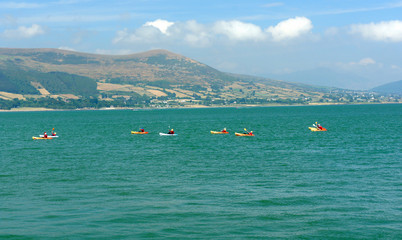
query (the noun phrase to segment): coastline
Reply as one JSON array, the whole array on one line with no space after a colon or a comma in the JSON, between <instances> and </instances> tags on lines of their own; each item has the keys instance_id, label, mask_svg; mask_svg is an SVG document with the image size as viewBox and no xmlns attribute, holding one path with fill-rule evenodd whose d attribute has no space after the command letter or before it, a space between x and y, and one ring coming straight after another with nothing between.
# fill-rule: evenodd
<instances>
[{"instance_id":1,"label":"coastline","mask_svg":"<svg viewBox=\"0 0 402 240\"><path fill-rule=\"evenodd\" d=\"M172 107L156 108L144 107L146 108L124 107L100 108L99 109L93 108L71 109L61 109L39 108L32 108L28 107L18 108L13 108L9 110L0 109L0 112L39 112L44 111L48 112L53 111L102 111L125 110L131 110L135 111L144 110L170 109L186 109L209 108L238 108L261 107L271 107L294 106L318 106L341 105L356 105L389 104L402 104L398 102L393 103L391 102L375 103L371 103L363 102L361 103L320 103L298 104L291 104L293 105L285 104L265 104L257 105L253 104L235 105L210 105L212 106L200 105L178 106Z\"/></svg>"}]
</instances>

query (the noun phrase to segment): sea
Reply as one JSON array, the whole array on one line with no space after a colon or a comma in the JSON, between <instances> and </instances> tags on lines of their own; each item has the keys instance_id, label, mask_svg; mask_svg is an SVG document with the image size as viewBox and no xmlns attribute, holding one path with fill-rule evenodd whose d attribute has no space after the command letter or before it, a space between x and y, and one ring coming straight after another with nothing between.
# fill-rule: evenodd
<instances>
[{"instance_id":1,"label":"sea","mask_svg":"<svg viewBox=\"0 0 402 240\"><path fill-rule=\"evenodd\" d=\"M402 239L402 104L384 105L354 105L179 109L91 111L0 112L0 239L398 239ZM59 138L50 140L32 140L33 136L51 132L53 127ZM316 121L329 131L312 133L308 128ZM234 133L246 130L255 133L254 137L237 137ZM130 133L143 127L150 134L138 135ZM159 136L160 132L165 133L172 128L178 136ZM212 135L211 130L220 131L225 127L230 134Z\"/></svg>"}]
</instances>

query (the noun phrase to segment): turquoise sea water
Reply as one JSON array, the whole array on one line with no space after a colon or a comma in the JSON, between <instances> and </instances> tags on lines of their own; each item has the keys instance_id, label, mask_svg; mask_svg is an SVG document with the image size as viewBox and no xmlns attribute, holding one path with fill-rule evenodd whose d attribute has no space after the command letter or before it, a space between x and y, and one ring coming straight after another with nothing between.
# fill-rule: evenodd
<instances>
[{"instance_id":1,"label":"turquoise sea water","mask_svg":"<svg viewBox=\"0 0 402 240\"><path fill-rule=\"evenodd\" d=\"M402 105L350 105L346 106L324 106L245 108L185 109L122 111L89 111L0 113L0 239L136 239L140 238L203 239L285 238L320 239L402 239ZM32 140L32 136L37 136L45 131L50 132L53 126L60 137L54 140ZM309 132L308 127L316 121L320 122L329 132ZM256 137L234 137L234 131L242 132L243 128L254 131ZM229 130L230 135L210 135L209 130L219 130L225 127ZM179 136L159 137L158 132L166 132L170 126ZM130 131L142 127L151 133L147 135L131 135Z\"/></svg>"}]
</instances>

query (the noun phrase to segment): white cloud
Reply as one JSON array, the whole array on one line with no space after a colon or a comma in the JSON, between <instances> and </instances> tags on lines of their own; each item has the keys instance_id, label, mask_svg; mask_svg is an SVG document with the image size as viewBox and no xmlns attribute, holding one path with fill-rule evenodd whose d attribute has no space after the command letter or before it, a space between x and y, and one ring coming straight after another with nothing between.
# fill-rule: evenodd
<instances>
[{"instance_id":1,"label":"white cloud","mask_svg":"<svg viewBox=\"0 0 402 240\"><path fill-rule=\"evenodd\" d=\"M254 42L263 42L271 39L275 41L286 40L299 37L304 34L309 33L312 28L311 21L304 17L296 17L280 22L278 25L269 27L264 31L261 27L251 23L246 23L238 20L226 21L219 21L209 24L202 24L193 20L185 22L170 22L165 20L159 19L155 21L147 22L139 28L132 30L124 29L117 32L115 37L112 43L165 43L170 41L170 43L185 44L197 47L203 47L220 42L245 42L249 41Z\"/></svg>"},{"instance_id":2,"label":"white cloud","mask_svg":"<svg viewBox=\"0 0 402 240\"><path fill-rule=\"evenodd\" d=\"M95 51L96 54L107 55L128 55L133 53L133 51L131 50L125 49L113 50L97 49Z\"/></svg>"},{"instance_id":3,"label":"white cloud","mask_svg":"<svg viewBox=\"0 0 402 240\"><path fill-rule=\"evenodd\" d=\"M32 26L30 27L21 26L17 29L9 30L5 30L3 34L6 38L31 38L35 36L40 35L45 33L44 28L37 24L32 24Z\"/></svg>"},{"instance_id":4,"label":"white cloud","mask_svg":"<svg viewBox=\"0 0 402 240\"><path fill-rule=\"evenodd\" d=\"M72 48L65 46L61 46L57 49L63 50L72 51L76 52L76 50Z\"/></svg>"},{"instance_id":5,"label":"white cloud","mask_svg":"<svg viewBox=\"0 0 402 240\"><path fill-rule=\"evenodd\" d=\"M151 22L147 22L142 26L150 26L154 27L158 29L164 34L168 35L167 29L168 30L169 26L170 27L175 23L160 19L158 19L156 20Z\"/></svg>"},{"instance_id":6,"label":"white cloud","mask_svg":"<svg viewBox=\"0 0 402 240\"><path fill-rule=\"evenodd\" d=\"M361 59L358 63L360 65L366 66L367 65L375 64L377 62L371 58L365 58Z\"/></svg>"},{"instance_id":7,"label":"white cloud","mask_svg":"<svg viewBox=\"0 0 402 240\"><path fill-rule=\"evenodd\" d=\"M247 23L245 23L235 20L231 21L219 21L215 23L213 28L215 33L220 34L226 35L229 39L234 40L261 40L265 38L264 34L260 27L253 24Z\"/></svg>"},{"instance_id":8,"label":"white cloud","mask_svg":"<svg viewBox=\"0 0 402 240\"><path fill-rule=\"evenodd\" d=\"M185 42L186 43L194 47L204 47L210 44L211 42L212 35L210 32L210 30L206 25L197 23L195 20L191 20L184 23L176 23L174 27L171 28L171 32L178 38L182 38Z\"/></svg>"},{"instance_id":9,"label":"white cloud","mask_svg":"<svg viewBox=\"0 0 402 240\"><path fill-rule=\"evenodd\" d=\"M394 20L395 21L379 22L380 23L361 24L351 25L351 34L360 34L363 38L376 41L397 42L402 42L402 21Z\"/></svg>"},{"instance_id":10,"label":"white cloud","mask_svg":"<svg viewBox=\"0 0 402 240\"><path fill-rule=\"evenodd\" d=\"M358 62L351 62L347 65L352 66L365 66L372 65L376 64L376 61L371 58L364 58L362 59Z\"/></svg>"},{"instance_id":11,"label":"white cloud","mask_svg":"<svg viewBox=\"0 0 402 240\"><path fill-rule=\"evenodd\" d=\"M281 22L276 25L277 26L272 27L272 26L267 28L266 31L267 32L271 34L274 41L279 41L289 39L296 38L302 35L310 32L313 27L312 23L308 18L304 17L295 17Z\"/></svg>"}]
</instances>

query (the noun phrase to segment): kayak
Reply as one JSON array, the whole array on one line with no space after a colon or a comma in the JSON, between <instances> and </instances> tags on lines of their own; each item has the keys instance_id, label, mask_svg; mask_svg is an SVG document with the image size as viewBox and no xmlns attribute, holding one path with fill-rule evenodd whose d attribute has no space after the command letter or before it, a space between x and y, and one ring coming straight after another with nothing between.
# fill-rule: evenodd
<instances>
[{"instance_id":1,"label":"kayak","mask_svg":"<svg viewBox=\"0 0 402 240\"><path fill-rule=\"evenodd\" d=\"M309 127L310 130L315 132L316 131L326 131L328 130L324 128L320 129L313 127Z\"/></svg>"},{"instance_id":2,"label":"kayak","mask_svg":"<svg viewBox=\"0 0 402 240\"><path fill-rule=\"evenodd\" d=\"M54 138L50 138L38 137L34 137L33 135L32 139L35 140L48 140L49 139L50 140Z\"/></svg>"},{"instance_id":3,"label":"kayak","mask_svg":"<svg viewBox=\"0 0 402 240\"><path fill-rule=\"evenodd\" d=\"M55 135L57 136L48 135L48 138L57 138L60 136ZM43 138L45 136L43 135L39 135L39 137Z\"/></svg>"},{"instance_id":4,"label":"kayak","mask_svg":"<svg viewBox=\"0 0 402 240\"><path fill-rule=\"evenodd\" d=\"M213 134L229 134L229 132L215 131L210 131L212 135Z\"/></svg>"},{"instance_id":5,"label":"kayak","mask_svg":"<svg viewBox=\"0 0 402 240\"><path fill-rule=\"evenodd\" d=\"M131 134L148 134L148 132L141 132L135 131L131 131Z\"/></svg>"},{"instance_id":6,"label":"kayak","mask_svg":"<svg viewBox=\"0 0 402 240\"><path fill-rule=\"evenodd\" d=\"M163 133L159 133L160 136L177 136L177 134L171 134Z\"/></svg>"},{"instance_id":7,"label":"kayak","mask_svg":"<svg viewBox=\"0 0 402 240\"><path fill-rule=\"evenodd\" d=\"M255 135L251 133L252 134L244 133L235 133L235 136L255 136Z\"/></svg>"}]
</instances>

